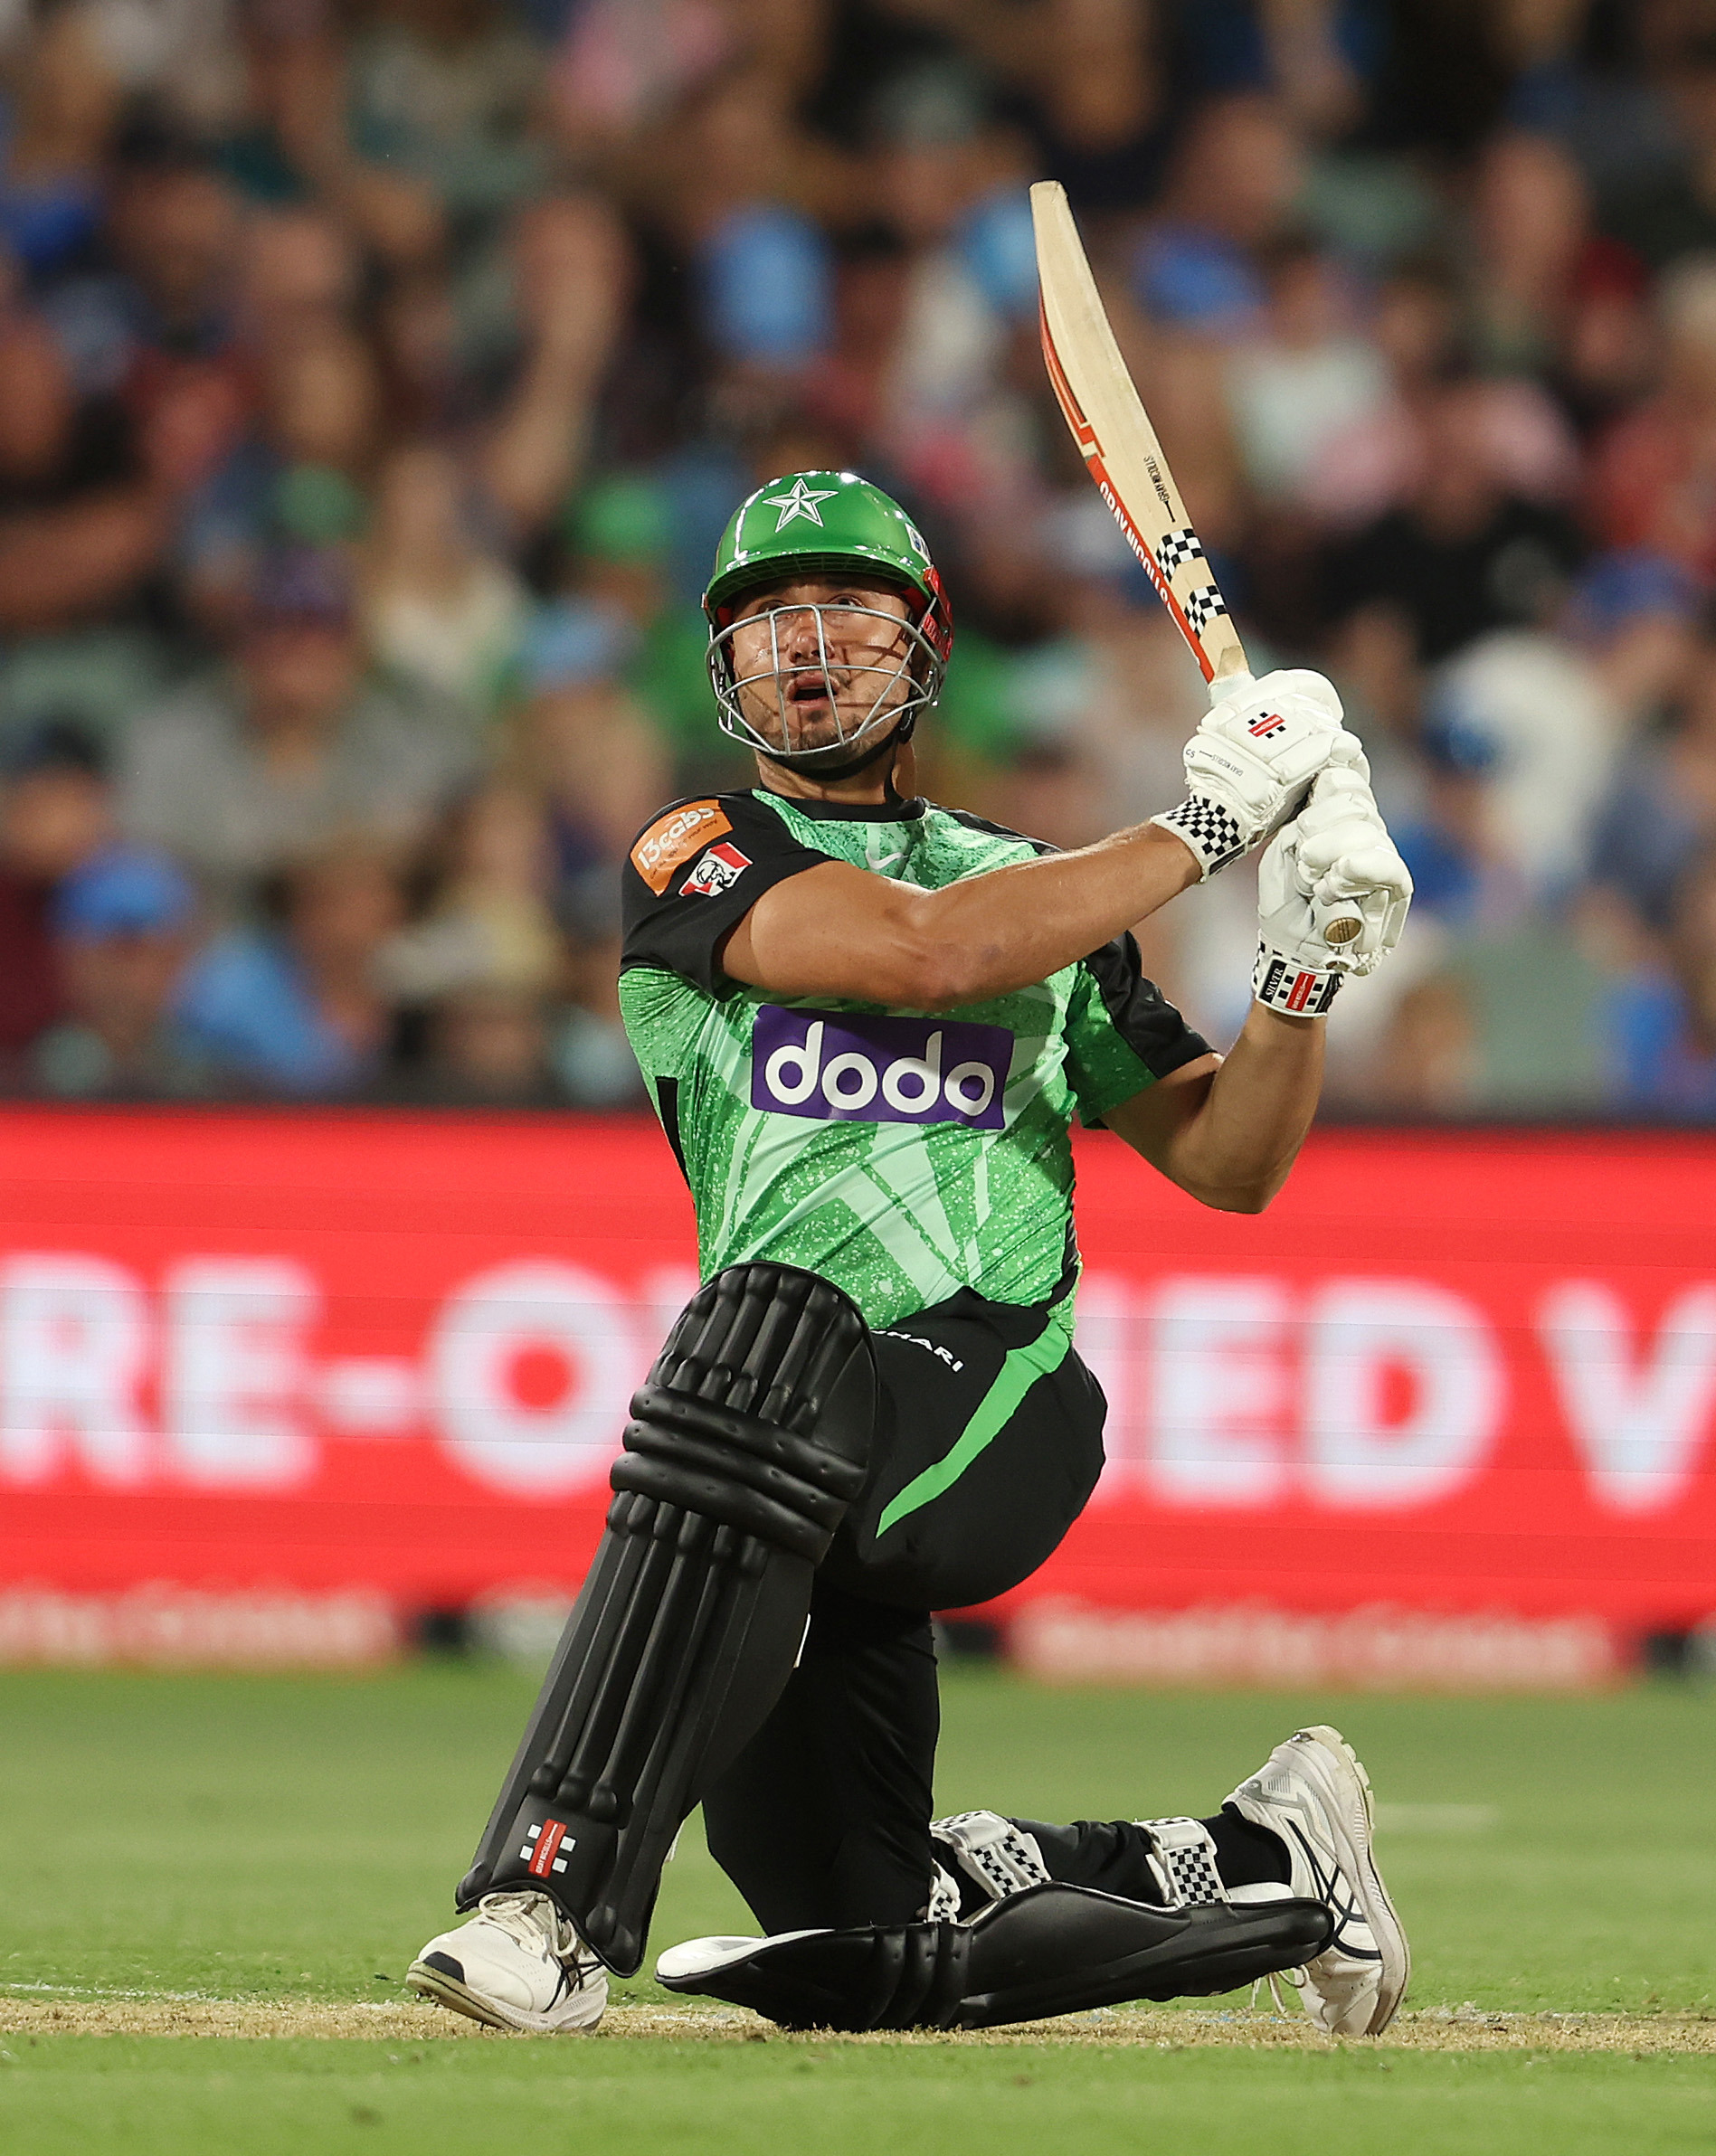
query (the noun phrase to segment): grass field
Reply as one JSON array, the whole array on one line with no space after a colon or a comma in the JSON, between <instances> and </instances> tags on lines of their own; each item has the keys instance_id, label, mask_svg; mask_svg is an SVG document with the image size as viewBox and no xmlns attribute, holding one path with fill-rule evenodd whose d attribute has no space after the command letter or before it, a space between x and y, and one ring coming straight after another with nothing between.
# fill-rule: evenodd
<instances>
[{"instance_id":1,"label":"grass field","mask_svg":"<svg viewBox=\"0 0 1716 2156\"><path fill-rule=\"evenodd\" d=\"M1716 1692L1652 1687L1596 1700L1434 1700L1045 1692L991 1671L950 1672L939 1799L1056 1817L1206 1811L1298 1721L1334 1718L1364 1755L1382 1803L1381 1855L1416 1949L1409 2012L1381 2043L1333 2044L1236 1998L1186 2011L1123 2009L981 2038L790 2038L736 2011L697 2009L633 1981L595 2038L505 2038L412 2001L399 1979L422 1937L440 1927L533 1688L496 1668L428 1665L362 1680L0 1675L0 2149L7 2156L221 2151L624 2152L1010 2156L1067 2150L1291 2156L1340 2143L1417 2156L1716 2151ZM654 1943L752 1925L690 1830L666 1879Z\"/></svg>"}]
</instances>

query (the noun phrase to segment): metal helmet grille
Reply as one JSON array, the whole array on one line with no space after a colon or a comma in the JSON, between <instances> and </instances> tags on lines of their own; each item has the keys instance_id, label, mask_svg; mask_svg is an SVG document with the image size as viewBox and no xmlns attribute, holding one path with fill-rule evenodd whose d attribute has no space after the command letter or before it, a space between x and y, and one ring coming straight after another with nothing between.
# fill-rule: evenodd
<instances>
[{"instance_id":1,"label":"metal helmet grille","mask_svg":"<svg viewBox=\"0 0 1716 2156\"><path fill-rule=\"evenodd\" d=\"M794 601L725 624L709 639L708 666L723 733L777 761L806 768L842 760L935 703L946 661L921 622L849 601ZM838 637L831 655L828 618L834 614L844 622L884 623L889 634L886 647L868 646L847 655L847 638ZM735 665L735 638L739 632L754 634L767 626L767 662L742 675ZM815 626L815 656L794 660L783 647L782 622L807 617ZM811 707L814 721L790 698L792 685L806 679L818 683L827 702ZM742 696L767 715L762 726L745 714ZM811 722L818 738L806 742L801 733Z\"/></svg>"}]
</instances>

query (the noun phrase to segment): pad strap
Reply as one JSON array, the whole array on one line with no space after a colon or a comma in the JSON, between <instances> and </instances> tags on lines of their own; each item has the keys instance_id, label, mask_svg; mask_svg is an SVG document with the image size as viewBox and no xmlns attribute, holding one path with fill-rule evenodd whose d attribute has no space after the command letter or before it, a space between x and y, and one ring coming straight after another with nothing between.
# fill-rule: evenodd
<instances>
[{"instance_id":1,"label":"pad strap","mask_svg":"<svg viewBox=\"0 0 1716 2156\"><path fill-rule=\"evenodd\" d=\"M925 1912L925 1921L933 1924L955 1921L959 1917L961 1900L960 1882L939 1863L934 1863L931 1893Z\"/></svg>"},{"instance_id":2,"label":"pad strap","mask_svg":"<svg viewBox=\"0 0 1716 2156\"><path fill-rule=\"evenodd\" d=\"M961 1874L978 1886L989 1902L995 1903L1050 1879L1037 1839L1009 1820L990 1811L975 1811L932 1821L931 1836L953 1859Z\"/></svg>"},{"instance_id":3,"label":"pad strap","mask_svg":"<svg viewBox=\"0 0 1716 2156\"><path fill-rule=\"evenodd\" d=\"M1156 1854L1150 1859L1167 1907L1180 1909L1228 1904L1229 1897L1218 1873L1215 1841L1200 1820L1190 1817L1174 1816L1134 1822L1151 1836Z\"/></svg>"}]
</instances>

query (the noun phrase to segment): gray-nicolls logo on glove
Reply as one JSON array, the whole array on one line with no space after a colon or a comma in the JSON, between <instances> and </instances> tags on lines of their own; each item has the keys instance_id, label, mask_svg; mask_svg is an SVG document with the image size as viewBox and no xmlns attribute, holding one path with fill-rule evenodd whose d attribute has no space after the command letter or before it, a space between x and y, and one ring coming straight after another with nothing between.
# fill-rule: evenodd
<instances>
[{"instance_id":1,"label":"gray-nicolls logo on glove","mask_svg":"<svg viewBox=\"0 0 1716 2156\"><path fill-rule=\"evenodd\" d=\"M1398 942L1412 894L1412 879L1386 827L1368 782L1368 770L1338 766L1320 773L1300 814L1279 830L1262 856L1258 868L1260 941L1253 979L1254 995L1269 1008L1290 1015L1313 1017L1327 1012L1344 977L1370 975Z\"/></svg>"},{"instance_id":2,"label":"gray-nicolls logo on glove","mask_svg":"<svg viewBox=\"0 0 1716 2156\"><path fill-rule=\"evenodd\" d=\"M1342 706L1332 684L1314 672L1290 669L1275 672L1210 707L1183 753L1189 796L1180 806L1150 820L1173 832L1192 852L1205 878L1270 837L1299 808L1314 777L1330 764L1366 771L1361 745L1342 724Z\"/></svg>"}]
</instances>

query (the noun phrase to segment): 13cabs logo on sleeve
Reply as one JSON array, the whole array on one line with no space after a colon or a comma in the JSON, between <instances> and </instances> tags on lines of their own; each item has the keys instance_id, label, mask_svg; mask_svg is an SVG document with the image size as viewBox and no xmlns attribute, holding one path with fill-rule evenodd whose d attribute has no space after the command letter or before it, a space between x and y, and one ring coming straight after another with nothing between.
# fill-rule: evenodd
<instances>
[{"instance_id":1,"label":"13cabs logo on sleeve","mask_svg":"<svg viewBox=\"0 0 1716 2156\"><path fill-rule=\"evenodd\" d=\"M706 799L679 805L664 812L641 834L631 850L630 860L638 874L658 897L664 895L676 871L701 848L732 830L731 822L716 799Z\"/></svg>"}]
</instances>

